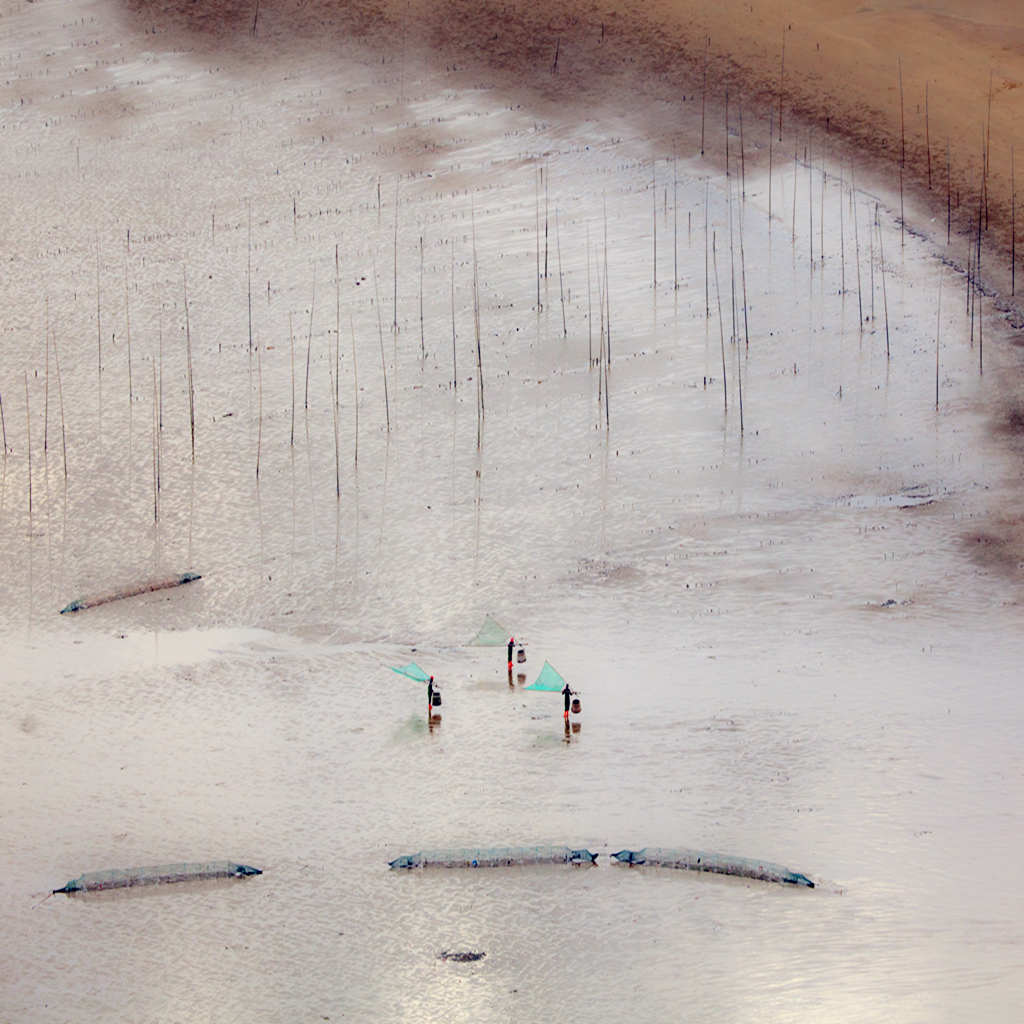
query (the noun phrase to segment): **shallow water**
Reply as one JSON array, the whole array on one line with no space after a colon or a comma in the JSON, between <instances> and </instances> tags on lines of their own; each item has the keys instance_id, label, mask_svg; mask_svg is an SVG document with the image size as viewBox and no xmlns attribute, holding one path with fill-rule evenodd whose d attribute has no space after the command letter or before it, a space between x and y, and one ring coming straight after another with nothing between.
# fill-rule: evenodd
<instances>
[{"instance_id":1,"label":"shallow water","mask_svg":"<svg viewBox=\"0 0 1024 1024\"><path fill-rule=\"evenodd\" d=\"M764 171L724 177L692 152L692 125L671 112L604 108L589 118L485 78L408 60L398 70L351 43L339 56L301 46L256 69L241 55L151 49L98 3L71 29L45 4L6 22L13 53L6 103L18 161L6 184L25 197L9 219L0 372L8 450L0 484L4 874L0 886L10 968L0 982L0 1018L14 1020L518 1020L618 1018L787 1021L1013 1019L1022 995L1022 891L1013 855L1020 838L1019 584L1000 537L1017 497L1015 453L991 425L1000 364L1012 365L1001 325L985 324L985 377L964 315L963 283L881 209L886 279L867 259L876 198L826 177L823 231L820 163L775 173L770 234ZM43 896L83 870L216 858L236 858L266 871L242 882L85 899ZM389 873L387 860L425 847L576 844L602 853L597 867ZM814 890L608 864L609 851L643 845L689 846L780 862L815 879ZM527 683L548 658L583 696L582 724L565 733L558 698L507 684L504 650L466 647L487 612L528 643ZM70 599L190 568L199 582L59 617ZM595 368L606 273L613 356L605 426ZM437 676L445 698L439 721L428 721L422 687L388 671L412 659ZM474 251L478 275L485 416L477 447ZM65 484L58 404L49 335L59 351L69 466ZM192 463L186 345L194 362L196 458ZM935 410L935 325L941 271L940 404ZM154 429L160 406L158 520L154 525ZM705 293L705 194L715 251ZM442 951L486 952L475 964L438 960ZM452 305L458 387L452 387ZM742 322L745 271L750 342ZM25 440L27 380L32 464Z\"/></svg>"}]
</instances>

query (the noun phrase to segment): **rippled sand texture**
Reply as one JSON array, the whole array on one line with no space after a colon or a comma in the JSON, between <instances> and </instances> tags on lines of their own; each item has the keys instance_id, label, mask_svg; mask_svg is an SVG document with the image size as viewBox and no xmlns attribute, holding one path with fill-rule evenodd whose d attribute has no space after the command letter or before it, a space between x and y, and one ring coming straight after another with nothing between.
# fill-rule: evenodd
<instances>
[{"instance_id":1,"label":"rippled sand texture","mask_svg":"<svg viewBox=\"0 0 1024 1024\"><path fill-rule=\"evenodd\" d=\"M297 8L294 34L268 4L253 38L248 4L205 23L130 6L37 4L4 11L5 246L0 363L6 454L0 477L0 806L4 819L0 902L9 969L0 975L0 1018L20 1021L593 1020L795 1021L1011 1020L1024 994L1021 974L1019 602L1021 546L1013 332L984 298L969 317L964 238L937 245L899 226L897 196L800 131L767 161L767 106L703 105L709 152L700 158L701 94L585 92L586 103L432 48L420 22L360 7L317 29L317 6ZM257 878L70 899L45 893L87 870L228 858L264 869ZM393 873L387 861L423 848L567 844L601 852L597 866ZM611 850L679 845L782 863L813 878L815 890L607 863ZM565 730L559 697L508 685L504 649L466 646L488 612L527 642L526 683L548 658L583 697L582 725ZM71 599L189 570L202 580L60 617ZM428 720L423 687L388 670L413 660L435 675L445 697L439 720Z\"/></svg>"}]
</instances>

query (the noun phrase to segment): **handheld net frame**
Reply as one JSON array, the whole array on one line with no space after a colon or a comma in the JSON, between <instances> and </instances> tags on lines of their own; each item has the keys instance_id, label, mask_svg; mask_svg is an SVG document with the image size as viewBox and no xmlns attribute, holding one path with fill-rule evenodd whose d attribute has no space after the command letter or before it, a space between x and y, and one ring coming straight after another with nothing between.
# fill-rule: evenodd
<instances>
[{"instance_id":1,"label":"handheld net frame","mask_svg":"<svg viewBox=\"0 0 1024 1024\"><path fill-rule=\"evenodd\" d=\"M391 667L391 671L404 676L417 682L428 682L430 677L423 669L414 662L411 662L403 666Z\"/></svg>"},{"instance_id":2,"label":"handheld net frame","mask_svg":"<svg viewBox=\"0 0 1024 1024\"><path fill-rule=\"evenodd\" d=\"M567 683L566 679L546 660L536 680L530 685L523 688L524 690L535 691L561 692Z\"/></svg>"},{"instance_id":3,"label":"handheld net frame","mask_svg":"<svg viewBox=\"0 0 1024 1024\"><path fill-rule=\"evenodd\" d=\"M502 626L492 617L488 615L475 636L468 642L468 646L495 647L503 647L507 645L511 633Z\"/></svg>"}]
</instances>

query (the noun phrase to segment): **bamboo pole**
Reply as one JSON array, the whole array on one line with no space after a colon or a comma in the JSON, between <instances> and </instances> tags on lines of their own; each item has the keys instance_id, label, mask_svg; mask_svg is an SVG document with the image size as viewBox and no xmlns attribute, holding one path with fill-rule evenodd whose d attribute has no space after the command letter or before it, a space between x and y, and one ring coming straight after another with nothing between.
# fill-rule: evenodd
<instances>
[{"instance_id":1,"label":"bamboo pole","mask_svg":"<svg viewBox=\"0 0 1024 1024\"><path fill-rule=\"evenodd\" d=\"M27 370L24 374L24 382L26 405L26 443L28 474L28 510L30 522L32 517L33 507L32 482L31 445L30 414Z\"/></svg>"},{"instance_id":2,"label":"bamboo pole","mask_svg":"<svg viewBox=\"0 0 1024 1024\"><path fill-rule=\"evenodd\" d=\"M253 351L252 314L252 216L251 197L247 201L248 236L247 241L247 292L248 314L248 348L250 359Z\"/></svg>"},{"instance_id":3,"label":"bamboo pole","mask_svg":"<svg viewBox=\"0 0 1024 1024\"><path fill-rule=\"evenodd\" d=\"M676 156L673 151L673 290L677 291L679 287L678 264L678 217L677 184L678 180Z\"/></svg>"},{"instance_id":4,"label":"bamboo pole","mask_svg":"<svg viewBox=\"0 0 1024 1024\"><path fill-rule=\"evenodd\" d=\"M127 360L129 405L129 411L131 416L133 390L132 373L132 359L130 313L130 295L128 269L128 247L126 246L124 261L125 295L125 317Z\"/></svg>"},{"instance_id":5,"label":"bamboo pole","mask_svg":"<svg viewBox=\"0 0 1024 1024\"><path fill-rule=\"evenodd\" d=\"M935 407L937 411L939 407L939 384L940 378L939 355L940 340L941 318L942 273L942 268L940 263L939 268L939 278L937 298L936 329L935 366Z\"/></svg>"},{"instance_id":6,"label":"bamboo pole","mask_svg":"<svg viewBox=\"0 0 1024 1024\"><path fill-rule=\"evenodd\" d=\"M705 151L705 132L707 78L710 44L710 35L706 36L705 55L703 70L702 91L701 114L700 154L703 158Z\"/></svg>"},{"instance_id":7,"label":"bamboo pole","mask_svg":"<svg viewBox=\"0 0 1024 1024\"><path fill-rule=\"evenodd\" d=\"M560 247L559 211L556 204L555 216L556 236L556 253L558 264L558 270L560 294L561 307L563 327L563 337L567 337L564 284Z\"/></svg>"},{"instance_id":8,"label":"bamboo pole","mask_svg":"<svg viewBox=\"0 0 1024 1024\"><path fill-rule=\"evenodd\" d=\"M590 228L588 222L586 228L586 251L587 273L587 300L588 312L587 316L588 326L588 368L593 366L592 337L592 289L590 245Z\"/></svg>"},{"instance_id":9,"label":"bamboo pole","mask_svg":"<svg viewBox=\"0 0 1024 1024\"><path fill-rule=\"evenodd\" d=\"M49 339L50 335L49 318L49 301L48 294L45 298L45 320L44 324L45 340L44 344L45 350L44 400L44 455L48 452L49 384Z\"/></svg>"},{"instance_id":10,"label":"bamboo pole","mask_svg":"<svg viewBox=\"0 0 1024 1024\"><path fill-rule=\"evenodd\" d=\"M880 253L879 258L879 265L882 284L884 315L885 319L886 351L887 363L890 358L890 343L889 322L887 304L887 296L884 257L884 249L882 231L878 216L878 205L876 202L875 213L875 225L878 231L879 249Z\"/></svg>"},{"instance_id":11,"label":"bamboo pole","mask_svg":"<svg viewBox=\"0 0 1024 1024\"><path fill-rule=\"evenodd\" d=\"M192 463L195 464L195 397L194 380L190 331L190 324L187 291L187 274L186 269L183 265L183 294L186 328L186 346L187 376L189 396L190 423L192 458Z\"/></svg>"},{"instance_id":12,"label":"bamboo pole","mask_svg":"<svg viewBox=\"0 0 1024 1024\"><path fill-rule=\"evenodd\" d=\"M374 253L373 264L373 272L378 329L384 391L386 422L386 430L389 435L391 428L390 419L390 407L385 355L383 341L382 321L380 311L379 291Z\"/></svg>"},{"instance_id":13,"label":"bamboo pole","mask_svg":"<svg viewBox=\"0 0 1024 1024\"><path fill-rule=\"evenodd\" d=\"M157 367L155 361L152 365L153 404L152 425L152 475L153 497L153 517L154 523L158 523L158 514L159 510L158 501L158 442L159 432L158 421L159 417L158 408L157 375ZM258 474L258 461L257 463L257 476Z\"/></svg>"},{"instance_id":14,"label":"bamboo pole","mask_svg":"<svg viewBox=\"0 0 1024 1024\"><path fill-rule=\"evenodd\" d=\"M260 474L263 413L263 398L262 365L261 351L257 348L256 352L257 358L258 398L258 425L256 469L255 474L258 483Z\"/></svg>"},{"instance_id":15,"label":"bamboo pole","mask_svg":"<svg viewBox=\"0 0 1024 1024\"><path fill-rule=\"evenodd\" d=\"M859 331L863 331L864 318L863 313L862 294L861 273L859 253L859 234L855 179L855 173L853 164L851 160L851 197L853 201L853 206L852 210L854 223L856 275L857 279L858 311Z\"/></svg>"},{"instance_id":16,"label":"bamboo pole","mask_svg":"<svg viewBox=\"0 0 1024 1024\"><path fill-rule=\"evenodd\" d=\"M306 367L304 401L304 409L308 410L309 386L311 354L316 288L316 264L314 260L313 269L312 296L310 310L308 334Z\"/></svg>"},{"instance_id":17,"label":"bamboo pole","mask_svg":"<svg viewBox=\"0 0 1024 1024\"><path fill-rule=\"evenodd\" d=\"M296 398L295 389L295 366L294 343L293 318L292 311L289 311L290 362L291 368L291 416L290 447L294 447L295 419Z\"/></svg>"},{"instance_id":18,"label":"bamboo pole","mask_svg":"<svg viewBox=\"0 0 1024 1024\"><path fill-rule=\"evenodd\" d=\"M423 287L424 277L424 239L422 233L419 238L420 244L420 263L419 286L419 314L421 333L421 361L425 359L425 329L424 306L424 291Z\"/></svg>"},{"instance_id":19,"label":"bamboo pole","mask_svg":"<svg viewBox=\"0 0 1024 1024\"><path fill-rule=\"evenodd\" d=\"M354 417L354 464L358 464L359 420L358 382L356 341L353 317L350 309L350 327L353 365L354 399L353 403Z\"/></svg>"},{"instance_id":20,"label":"bamboo pole","mask_svg":"<svg viewBox=\"0 0 1024 1024\"><path fill-rule=\"evenodd\" d=\"M456 336L455 291L455 238L454 233L451 242L451 268L450 285L451 307L452 345L453 359L452 388L457 391L457 359ZM539 276L537 281L538 293L538 311L539 309Z\"/></svg>"},{"instance_id":21,"label":"bamboo pole","mask_svg":"<svg viewBox=\"0 0 1024 1024\"><path fill-rule=\"evenodd\" d=\"M927 172L928 190L931 191L932 187L931 155L930 140L929 111L929 84L926 79L925 88L925 117L926 139L927 167Z\"/></svg>"},{"instance_id":22,"label":"bamboo pole","mask_svg":"<svg viewBox=\"0 0 1024 1024\"><path fill-rule=\"evenodd\" d=\"M397 257L398 243L399 217L399 180L396 174L395 185L395 201L393 247L393 314L392 331L396 336L398 332L397 313L398 281L397 265L398 261ZM395 370L397 374L397 354L395 358L396 363Z\"/></svg>"},{"instance_id":23,"label":"bamboo pole","mask_svg":"<svg viewBox=\"0 0 1024 1024\"><path fill-rule=\"evenodd\" d=\"M68 477L67 453L65 419L64 412L62 381L56 337L53 340L54 360L57 377L59 406L61 419L61 428L63 463L65 482ZM4 453L6 461L6 435L4 430ZM0 403L0 422L2 422L2 403Z\"/></svg>"},{"instance_id":24,"label":"bamboo pole","mask_svg":"<svg viewBox=\"0 0 1024 1024\"><path fill-rule=\"evenodd\" d=\"M727 378L724 342L724 328L717 263L717 254L716 237L717 233L712 234L712 251L719 324L720 328L720 344L722 371L723 396L724 410L727 414L728 409L727 390Z\"/></svg>"}]
</instances>

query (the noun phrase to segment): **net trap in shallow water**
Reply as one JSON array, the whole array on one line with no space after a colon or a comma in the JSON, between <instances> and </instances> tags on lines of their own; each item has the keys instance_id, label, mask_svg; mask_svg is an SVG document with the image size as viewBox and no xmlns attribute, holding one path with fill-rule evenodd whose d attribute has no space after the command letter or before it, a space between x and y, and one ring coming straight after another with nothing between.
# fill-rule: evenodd
<instances>
[{"instance_id":1,"label":"net trap in shallow water","mask_svg":"<svg viewBox=\"0 0 1024 1024\"><path fill-rule=\"evenodd\" d=\"M527 846L444 850L429 850L399 857L389 862L389 866L394 869L424 867L472 868L481 867L499 867L544 864L594 864L598 855L587 850L558 846Z\"/></svg>"},{"instance_id":2,"label":"net trap in shallow water","mask_svg":"<svg viewBox=\"0 0 1024 1024\"><path fill-rule=\"evenodd\" d=\"M618 862L633 865L647 865L724 874L750 878L759 880L800 885L813 888L815 884L804 875L777 864L753 859L680 848L646 847L637 851L625 849L610 855Z\"/></svg>"},{"instance_id":3,"label":"net trap in shallow water","mask_svg":"<svg viewBox=\"0 0 1024 1024\"><path fill-rule=\"evenodd\" d=\"M70 895L79 892L91 892L140 886L146 886L188 881L197 881L226 878L238 878L262 874L262 870L247 865L226 861L183 863L125 869L113 869L87 873L69 881L62 888L53 890L51 894L64 893Z\"/></svg>"},{"instance_id":4,"label":"net trap in shallow water","mask_svg":"<svg viewBox=\"0 0 1024 1024\"><path fill-rule=\"evenodd\" d=\"M115 601L147 593L179 586L202 579L201 574L187 572L168 577L150 580L128 586L116 591L76 599L61 609L60 614L72 613Z\"/></svg>"}]
</instances>

